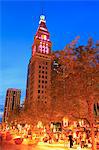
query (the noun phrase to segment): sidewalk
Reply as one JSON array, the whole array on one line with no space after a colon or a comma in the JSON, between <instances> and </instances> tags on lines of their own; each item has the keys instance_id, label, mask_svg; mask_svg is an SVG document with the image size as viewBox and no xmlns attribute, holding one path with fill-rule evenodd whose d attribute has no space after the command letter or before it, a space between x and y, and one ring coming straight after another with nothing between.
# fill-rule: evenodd
<instances>
[{"instance_id":1,"label":"sidewalk","mask_svg":"<svg viewBox=\"0 0 99 150\"><path fill-rule=\"evenodd\" d=\"M38 143L38 147L43 148L44 146L49 149L50 147L50 150L52 149L55 150L53 149L58 150L91 150L91 148L79 148L79 146L78 145L74 145L74 147L73 148L65 147L64 144L56 143L54 144L53 142L52 144L40 142ZM43 150L43 149L42 148L42 150ZM45 150L45 149L44 148L44 150ZM47 149L46 148L46 150L47 150Z\"/></svg>"},{"instance_id":2,"label":"sidewalk","mask_svg":"<svg viewBox=\"0 0 99 150\"><path fill-rule=\"evenodd\" d=\"M52 143L52 144L40 142L36 145L32 145L32 142L30 146L30 144L26 144L23 142L22 144L18 145L16 145L13 141L7 142L9 141L4 141L4 143L3 141L1 145L0 143L0 150L91 150L90 148L85 148L79 149L81 148L78 149L78 145L74 145L74 147L72 148L65 147L63 143L62 144L58 143Z\"/></svg>"}]
</instances>

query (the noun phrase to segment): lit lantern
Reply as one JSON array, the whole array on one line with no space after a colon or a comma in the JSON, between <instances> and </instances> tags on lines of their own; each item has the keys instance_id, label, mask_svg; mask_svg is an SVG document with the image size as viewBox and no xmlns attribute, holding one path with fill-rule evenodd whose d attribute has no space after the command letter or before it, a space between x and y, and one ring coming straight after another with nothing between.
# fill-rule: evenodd
<instances>
[{"instance_id":1,"label":"lit lantern","mask_svg":"<svg viewBox=\"0 0 99 150\"><path fill-rule=\"evenodd\" d=\"M77 127L77 124L75 120L74 123L74 127Z\"/></svg>"},{"instance_id":2,"label":"lit lantern","mask_svg":"<svg viewBox=\"0 0 99 150\"><path fill-rule=\"evenodd\" d=\"M53 129L53 123L51 123L50 128Z\"/></svg>"},{"instance_id":3,"label":"lit lantern","mask_svg":"<svg viewBox=\"0 0 99 150\"><path fill-rule=\"evenodd\" d=\"M55 125L53 128L53 131L55 134L56 130Z\"/></svg>"},{"instance_id":4,"label":"lit lantern","mask_svg":"<svg viewBox=\"0 0 99 150\"><path fill-rule=\"evenodd\" d=\"M42 122L40 120L37 125L37 128L42 128L43 126Z\"/></svg>"},{"instance_id":5,"label":"lit lantern","mask_svg":"<svg viewBox=\"0 0 99 150\"><path fill-rule=\"evenodd\" d=\"M79 123L80 126L83 126L84 125L84 121L82 120L80 120Z\"/></svg>"},{"instance_id":6,"label":"lit lantern","mask_svg":"<svg viewBox=\"0 0 99 150\"><path fill-rule=\"evenodd\" d=\"M82 127L84 124L84 120L81 121Z\"/></svg>"},{"instance_id":7,"label":"lit lantern","mask_svg":"<svg viewBox=\"0 0 99 150\"><path fill-rule=\"evenodd\" d=\"M68 118L65 118L64 116L63 121L63 126L66 127L68 126Z\"/></svg>"},{"instance_id":8,"label":"lit lantern","mask_svg":"<svg viewBox=\"0 0 99 150\"><path fill-rule=\"evenodd\" d=\"M79 125L81 126L81 121L79 121Z\"/></svg>"}]
</instances>

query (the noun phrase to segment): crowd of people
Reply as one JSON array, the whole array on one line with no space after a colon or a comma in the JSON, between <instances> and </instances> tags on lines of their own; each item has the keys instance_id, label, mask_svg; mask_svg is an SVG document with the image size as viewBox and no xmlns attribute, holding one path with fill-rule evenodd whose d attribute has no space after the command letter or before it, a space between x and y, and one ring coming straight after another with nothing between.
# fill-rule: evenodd
<instances>
[{"instance_id":1,"label":"crowd of people","mask_svg":"<svg viewBox=\"0 0 99 150\"><path fill-rule=\"evenodd\" d=\"M22 141L24 141L24 139L28 139L29 140L33 142L34 141L36 142L34 143L42 142L51 144L56 143L63 143L65 147L69 147L71 148L78 145L82 148L87 147L91 147L91 143L92 143L91 139L90 130L86 130L82 131L75 129L69 130L71 129L62 130L60 131L54 128L55 129L50 128L50 126L37 127L37 126L34 127L33 125L23 124L25 125L19 124L14 124L10 125L6 124L0 124L0 142L4 142L2 141L5 140L9 141L13 139L17 139L18 138L23 139ZM99 143L99 133L97 130L95 133L95 139L97 146Z\"/></svg>"},{"instance_id":2,"label":"crowd of people","mask_svg":"<svg viewBox=\"0 0 99 150\"><path fill-rule=\"evenodd\" d=\"M87 147L91 147L92 142L90 133L89 129L88 131L81 131L67 130L68 131L57 132L53 133L55 132L46 133L45 137L43 139L44 142L48 142L49 140L49 143L57 142L62 143L60 142L64 142L64 146L70 147L71 148L76 145L76 146L78 145L82 148ZM98 143L99 145L99 135L98 131L96 132L95 133L95 139L96 143Z\"/></svg>"}]
</instances>

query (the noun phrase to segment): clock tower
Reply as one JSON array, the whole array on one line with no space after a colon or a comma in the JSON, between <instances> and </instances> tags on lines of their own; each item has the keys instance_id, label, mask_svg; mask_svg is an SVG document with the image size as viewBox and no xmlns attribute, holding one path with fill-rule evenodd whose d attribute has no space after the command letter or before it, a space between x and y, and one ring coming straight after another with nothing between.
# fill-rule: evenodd
<instances>
[{"instance_id":1,"label":"clock tower","mask_svg":"<svg viewBox=\"0 0 99 150\"><path fill-rule=\"evenodd\" d=\"M45 107L46 108L49 104L50 106L49 95L50 88L51 82L51 58L50 53L51 55L51 50L52 44L50 40L50 34L47 29L46 24L45 16L43 15L40 16L39 26L37 30L36 34L34 37L34 41L32 47L32 55L30 59L30 61L28 67L27 81L26 94L26 101L25 99L26 105L30 104L29 107L30 105L29 110L31 106L32 108L33 111L35 109L34 113L40 112L43 112ZM33 103L34 105L34 107L32 107ZM42 113L38 114L40 115Z\"/></svg>"}]
</instances>

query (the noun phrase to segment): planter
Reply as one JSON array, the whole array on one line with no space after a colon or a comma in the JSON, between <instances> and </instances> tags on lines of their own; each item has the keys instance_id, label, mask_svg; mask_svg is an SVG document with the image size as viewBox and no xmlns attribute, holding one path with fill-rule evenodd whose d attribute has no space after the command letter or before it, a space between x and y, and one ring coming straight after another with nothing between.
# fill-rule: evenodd
<instances>
[{"instance_id":1,"label":"planter","mask_svg":"<svg viewBox=\"0 0 99 150\"><path fill-rule=\"evenodd\" d=\"M8 133L7 131L6 136L6 140L9 141L13 138L12 137L9 131Z\"/></svg>"},{"instance_id":2,"label":"planter","mask_svg":"<svg viewBox=\"0 0 99 150\"><path fill-rule=\"evenodd\" d=\"M20 145L21 143L22 145L23 139L19 137L20 138L14 138L14 140L15 144Z\"/></svg>"},{"instance_id":3,"label":"planter","mask_svg":"<svg viewBox=\"0 0 99 150\"><path fill-rule=\"evenodd\" d=\"M98 141L96 145L97 149L98 150L99 148L99 143Z\"/></svg>"}]
</instances>

